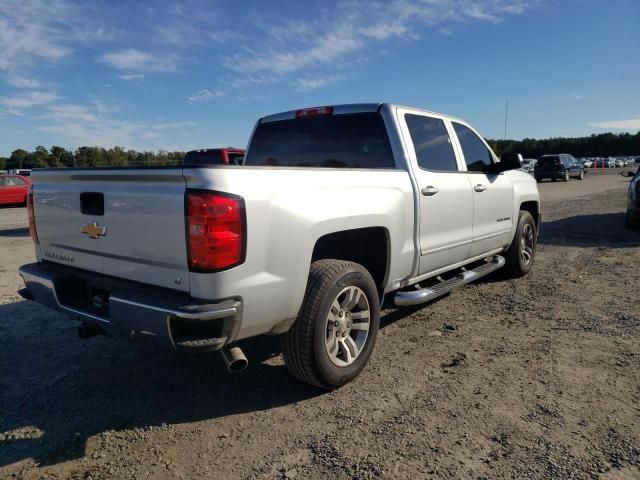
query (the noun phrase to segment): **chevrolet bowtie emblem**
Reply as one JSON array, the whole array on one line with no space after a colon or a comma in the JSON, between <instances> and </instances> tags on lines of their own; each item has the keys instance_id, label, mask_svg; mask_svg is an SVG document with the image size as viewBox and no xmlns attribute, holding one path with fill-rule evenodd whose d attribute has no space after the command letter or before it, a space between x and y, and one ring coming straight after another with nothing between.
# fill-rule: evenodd
<instances>
[{"instance_id":1,"label":"chevrolet bowtie emblem","mask_svg":"<svg viewBox=\"0 0 640 480\"><path fill-rule=\"evenodd\" d=\"M88 234L90 238L96 239L100 236L106 235L107 227L105 226L98 226L96 222L86 224L81 227L81 233Z\"/></svg>"}]
</instances>

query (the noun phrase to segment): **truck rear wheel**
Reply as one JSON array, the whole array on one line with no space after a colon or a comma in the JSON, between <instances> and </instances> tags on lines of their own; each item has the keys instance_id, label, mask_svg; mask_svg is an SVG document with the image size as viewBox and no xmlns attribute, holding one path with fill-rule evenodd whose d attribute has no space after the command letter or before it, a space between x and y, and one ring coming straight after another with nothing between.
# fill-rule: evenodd
<instances>
[{"instance_id":1,"label":"truck rear wheel","mask_svg":"<svg viewBox=\"0 0 640 480\"><path fill-rule=\"evenodd\" d=\"M504 271L509 278L517 278L525 276L531 270L534 260L537 241L537 229L536 224L531 214L527 211L520 211L518 221L517 229L512 243L504 255L506 262Z\"/></svg>"},{"instance_id":2,"label":"truck rear wheel","mask_svg":"<svg viewBox=\"0 0 640 480\"><path fill-rule=\"evenodd\" d=\"M298 317L289 331L282 335L281 340L284 359L290 373L299 380L324 389L331 389L339 387L354 379L365 367L374 348L379 324L380 306L376 285L369 272L362 265L347 261L327 259L314 262L311 266L305 299Z\"/></svg>"}]
</instances>

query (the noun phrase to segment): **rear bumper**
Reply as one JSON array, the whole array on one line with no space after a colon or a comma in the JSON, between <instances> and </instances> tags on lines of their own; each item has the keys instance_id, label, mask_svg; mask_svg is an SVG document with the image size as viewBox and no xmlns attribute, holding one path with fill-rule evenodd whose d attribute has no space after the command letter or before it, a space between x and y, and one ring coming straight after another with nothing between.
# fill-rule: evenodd
<instances>
[{"instance_id":1,"label":"rear bumper","mask_svg":"<svg viewBox=\"0 0 640 480\"><path fill-rule=\"evenodd\" d=\"M108 335L133 339L143 339L182 351L211 351L218 350L235 339L239 330L242 316L242 303L238 298L215 302L194 300L184 293L122 280L69 267L44 262L25 265L18 270L26 285L26 291L21 291L21 295L87 324Z\"/></svg>"}]
</instances>

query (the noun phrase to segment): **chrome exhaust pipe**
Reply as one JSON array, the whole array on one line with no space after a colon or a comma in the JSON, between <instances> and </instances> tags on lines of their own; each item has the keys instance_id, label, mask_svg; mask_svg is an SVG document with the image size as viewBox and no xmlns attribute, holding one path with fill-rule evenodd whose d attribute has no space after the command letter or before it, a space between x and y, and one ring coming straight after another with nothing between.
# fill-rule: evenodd
<instances>
[{"instance_id":1,"label":"chrome exhaust pipe","mask_svg":"<svg viewBox=\"0 0 640 480\"><path fill-rule=\"evenodd\" d=\"M245 370L248 365L248 361L242 350L237 345L224 347L221 351L221 355L224 362L225 366L229 373L234 374L239 373Z\"/></svg>"}]
</instances>

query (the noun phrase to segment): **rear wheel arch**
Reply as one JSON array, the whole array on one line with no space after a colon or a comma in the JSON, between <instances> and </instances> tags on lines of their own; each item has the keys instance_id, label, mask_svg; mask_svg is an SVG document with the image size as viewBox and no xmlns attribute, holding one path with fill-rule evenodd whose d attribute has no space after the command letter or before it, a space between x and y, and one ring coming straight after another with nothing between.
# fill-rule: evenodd
<instances>
[{"instance_id":1,"label":"rear wheel arch","mask_svg":"<svg viewBox=\"0 0 640 480\"><path fill-rule=\"evenodd\" d=\"M313 249L311 263L325 259L334 259L355 262L367 269L373 278L381 299L388 279L391 259L390 238L389 232L385 227L375 226L339 231L326 234L317 239Z\"/></svg>"}]
</instances>

